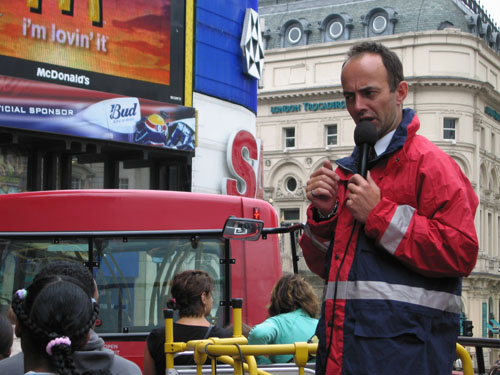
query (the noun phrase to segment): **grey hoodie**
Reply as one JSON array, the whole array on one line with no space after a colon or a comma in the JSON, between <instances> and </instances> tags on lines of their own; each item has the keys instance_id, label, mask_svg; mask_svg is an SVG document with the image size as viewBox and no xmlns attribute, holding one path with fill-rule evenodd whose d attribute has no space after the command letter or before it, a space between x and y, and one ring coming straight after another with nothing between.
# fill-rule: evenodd
<instances>
[{"instance_id":1,"label":"grey hoodie","mask_svg":"<svg viewBox=\"0 0 500 375\"><path fill-rule=\"evenodd\" d=\"M112 375L143 375L140 369L135 363L117 355L111 350L104 348L104 341L91 329L89 340L84 351L76 351L73 355L74 362L76 367L79 372L91 370L108 369ZM0 374L5 375L24 375L24 357L22 352L0 361Z\"/></svg>"}]
</instances>

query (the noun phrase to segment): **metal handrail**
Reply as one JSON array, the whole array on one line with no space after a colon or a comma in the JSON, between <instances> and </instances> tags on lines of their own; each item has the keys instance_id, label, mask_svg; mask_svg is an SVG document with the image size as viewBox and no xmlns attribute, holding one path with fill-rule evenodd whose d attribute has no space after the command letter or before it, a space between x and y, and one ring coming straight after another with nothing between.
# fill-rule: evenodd
<instances>
[{"instance_id":1,"label":"metal handrail","mask_svg":"<svg viewBox=\"0 0 500 375\"><path fill-rule=\"evenodd\" d=\"M457 343L456 346L456 350L457 356L461 359L462 363L462 368L464 375L473 375L474 373L473 365L472 360L470 355L465 348L461 345Z\"/></svg>"},{"instance_id":2,"label":"metal handrail","mask_svg":"<svg viewBox=\"0 0 500 375\"><path fill-rule=\"evenodd\" d=\"M171 374L176 373L174 366L174 354L188 350L193 351L197 375L202 375L203 367L209 357L212 357L212 373L215 373L215 361L223 362L232 366L236 375L243 375L247 372L251 375L271 375L267 372L257 368L255 356L260 355L275 355L292 354L295 364L298 368L299 375L304 375L306 365L310 355L316 353L318 345L317 343L296 342L291 344L253 345L245 345L249 342L242 334L242 322L241 315L242 299L235 299L233 303L233 338L217 338L213 337L201 340L193 340L186 342L173 342L173 310L165 310L165 339L166 373ZM457 355L461 360L464 375L474 375L473 363L470 355L463 346L457 343L456 348ZM498 344L500 348L500 339Z\"/></svg>"}]
</instances>

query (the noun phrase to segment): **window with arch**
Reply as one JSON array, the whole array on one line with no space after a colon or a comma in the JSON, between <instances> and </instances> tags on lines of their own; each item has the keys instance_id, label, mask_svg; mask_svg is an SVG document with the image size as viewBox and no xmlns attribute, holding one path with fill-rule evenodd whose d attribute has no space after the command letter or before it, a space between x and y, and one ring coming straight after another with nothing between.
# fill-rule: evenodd
<instances>
[{"instance_id":1,"label":"window with arch","mask_svg":"<svg viewBox=\"0 0 500 375\"><path fill-rule=\"evenodd\" d=\"M297 190L298 184L296 178L292 176L288 177L287 177L285 181L285 188L289 193L293 193Z\"/></svg>"},{"instance_id":2,"label":"window with arch","mask_svg":"<svg viewBox=\"0 0 500 375\"><path fill-rule=\"evenodd\" d=\"M476 14L472 14L474 15L470 15L466 16L468 26L471 33L477 36L481 37L482 31L483 33L483 28L481 19L480 15Z\"/></svg>"},{"instance_id":3,"label":"window with arch","mask_svg":"<svg viewBox=\"0 0 500 375\"><path fill-rule=\"evenodd\" d=\"M293 24L287 29L286 34L286 42L291 45L295 45L299 43L302 38L303 34L303 31L299 24Z\"/></svg>"},{"instance_id":4,"label":"window with arch","mask_svg":"<svg viewBox=\"0 0 500 375\"><path fill-rule=\"evenodd\" d=\"M491 212L487 212L487 237L488 241L487 243L488 247L487 251L489 255L494 256L494 249L493 245L494 241L493 222L493 216Z\"/></svg>"},{"instance_id":5,"label":"window with arch","mask_svg":"<svg viewBox=\"0 0 500 375\"><path fill-rule=\"evenodd\" d=\"M332 14L326 17L323 21L320 28L322 35L323 42L328 42L342 40L350 40L350 32L353 27L353 21L351 16L345 13L340 13L338 14Z\"/></svg>"},{"instance_id":6,"label":"window with arch","mask_svg":"<svg viewBox=\"0 0 500 375\"><path fill-rule=\"evenodd\" d=\"M386 14L382 12L380 12L380 13L373 16L373 18L370 23L370 27L372 32L378 34L382 34L387 28L389 23L388 18Z\"/></svg>"},{"instance_id":7,"label":"window with arch","mask_svg":"<svg viewBox=\"0 0 500 375\"><path fill-rule=\"evenodd\" d=\"M365 27L365 37L371 37L385 35L390 35L394 34L395 23L397 22L397 13L392 8L388 7L382 7L380 8L375 8L366 14L362 22Z\"/></svg>"},{"instance_id":8,"label":"window with arch","mask_svg":"<svg viewBox=\"0 0 500 375\"><path fill-rule=\"evenodd\" d=\"M302 45L306 45L308 42L308 36L311 31L311 25L307 20L303 19L294 19L290 20L283 25L281 29L282 47L290 47Z\"/></svg>"},{"instance_id":9,"label":"window with arch","mask_svg":"<svg viewBox=\"0 0 500 375\"><path fill-rule=\"evenodd\" d=\"M482 26L482 30L481 35L482 33L483 38L488 46L491 46L491 42L493 41L492 34L493 34L493 30L492 26L488 23L484 23Z\"/></svg>"}]
</instances>

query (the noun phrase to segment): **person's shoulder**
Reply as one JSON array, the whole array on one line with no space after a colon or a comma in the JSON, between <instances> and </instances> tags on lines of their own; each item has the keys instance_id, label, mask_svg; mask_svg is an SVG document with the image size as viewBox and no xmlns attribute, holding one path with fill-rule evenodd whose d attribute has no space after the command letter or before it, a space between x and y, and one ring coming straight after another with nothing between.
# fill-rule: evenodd
<instances>
[{"instance_id":1,"label":"person's shoulder","mask_svg":"<svg viewBox=\"0 0 500 375\"><path fill-rule=\"evenodd\" d=\"M430 140L424 136L420 135L415 135L411 143L409 148L406 148L406 152L410 159L414 160L418 160L420 163L424 163L424 165L434 167L439 169L443 167L443 165L448 165L451 163L455 163L451 157L443 150Z\"/></svg>"},{"instance_id":2,"label":"person's shoulder","mask_svg":"<svg viewBox=\"0 0 500 375\"><path fill-rule=\"evenodd\" d=\"M151 337L155 337L153 338L160 337L164 337L165 335L165 327L158 327L151 330L148 336L148 340Z\"/></svg>"},{"instance_id":3,"label":"person's shoulder","mask_svg":"<svg viewBox=\"0 0 500 375\"><path fill-rule=\"evenodd\" d=\"M21 352L7 358L0 360L0 374L19 375L24 375L24 357L22 352Z\"/></svg>"},{"instance_id":4,"label":"person's shoulder","mask_svg":"<svg viewBox=\"0 0 500 375\"><path fill-rule=\"evenodd\" d=\"M228 329L216 326L214 326L209 336L213 337L217 337L224 338L232 337L232 332L229 330Z\"/></svg>"},{"instance_id":5,"label":"person's shoulder","mask_svg":"<svg viewBox=\"0 0 500 375\"><path fill-rule=\"evenodd\" d=\"M142 372L140 368L136 363L118 355L115 355L112 367L111 367L110 371L112 375L142 375Z\"/></svg>"}]
</instances>

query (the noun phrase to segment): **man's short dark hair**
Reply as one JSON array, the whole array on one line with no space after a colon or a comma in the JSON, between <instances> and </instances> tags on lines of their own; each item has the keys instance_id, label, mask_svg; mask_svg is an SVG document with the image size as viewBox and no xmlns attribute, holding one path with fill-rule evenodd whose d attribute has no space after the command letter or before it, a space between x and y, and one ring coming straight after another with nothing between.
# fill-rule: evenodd
<instances>
[{"instance_id":1,"label":"man's short dark hair","mask_svg":"<svg viewBox=\"0 0 500 375\"><path fill-rule=\"evenodd\" d=\"M375 54L380 56L387 71L389 87L391 92L394 92L398 86L400 82L404 80L403 67L399 57L392 51L380 43L369 41L363 41L352 46L348 52L346 62L365 53Z\"/></svg>"},{"instance_id":2,"label":"man's short dark hair","mask_svg":"<svg viewBox=\"0 0 500 375\"><path fill-rule=\"evenodd\" d=\"M51 261L40 270L34 278L34 282L41 278L58 275L69 276L79 281L85 289L86 292L91 296L95 295L96 287L93 276L89 269L79 262L73 261L66 261L58 260L56 261Z\"/></svg>"}]
</instances>

